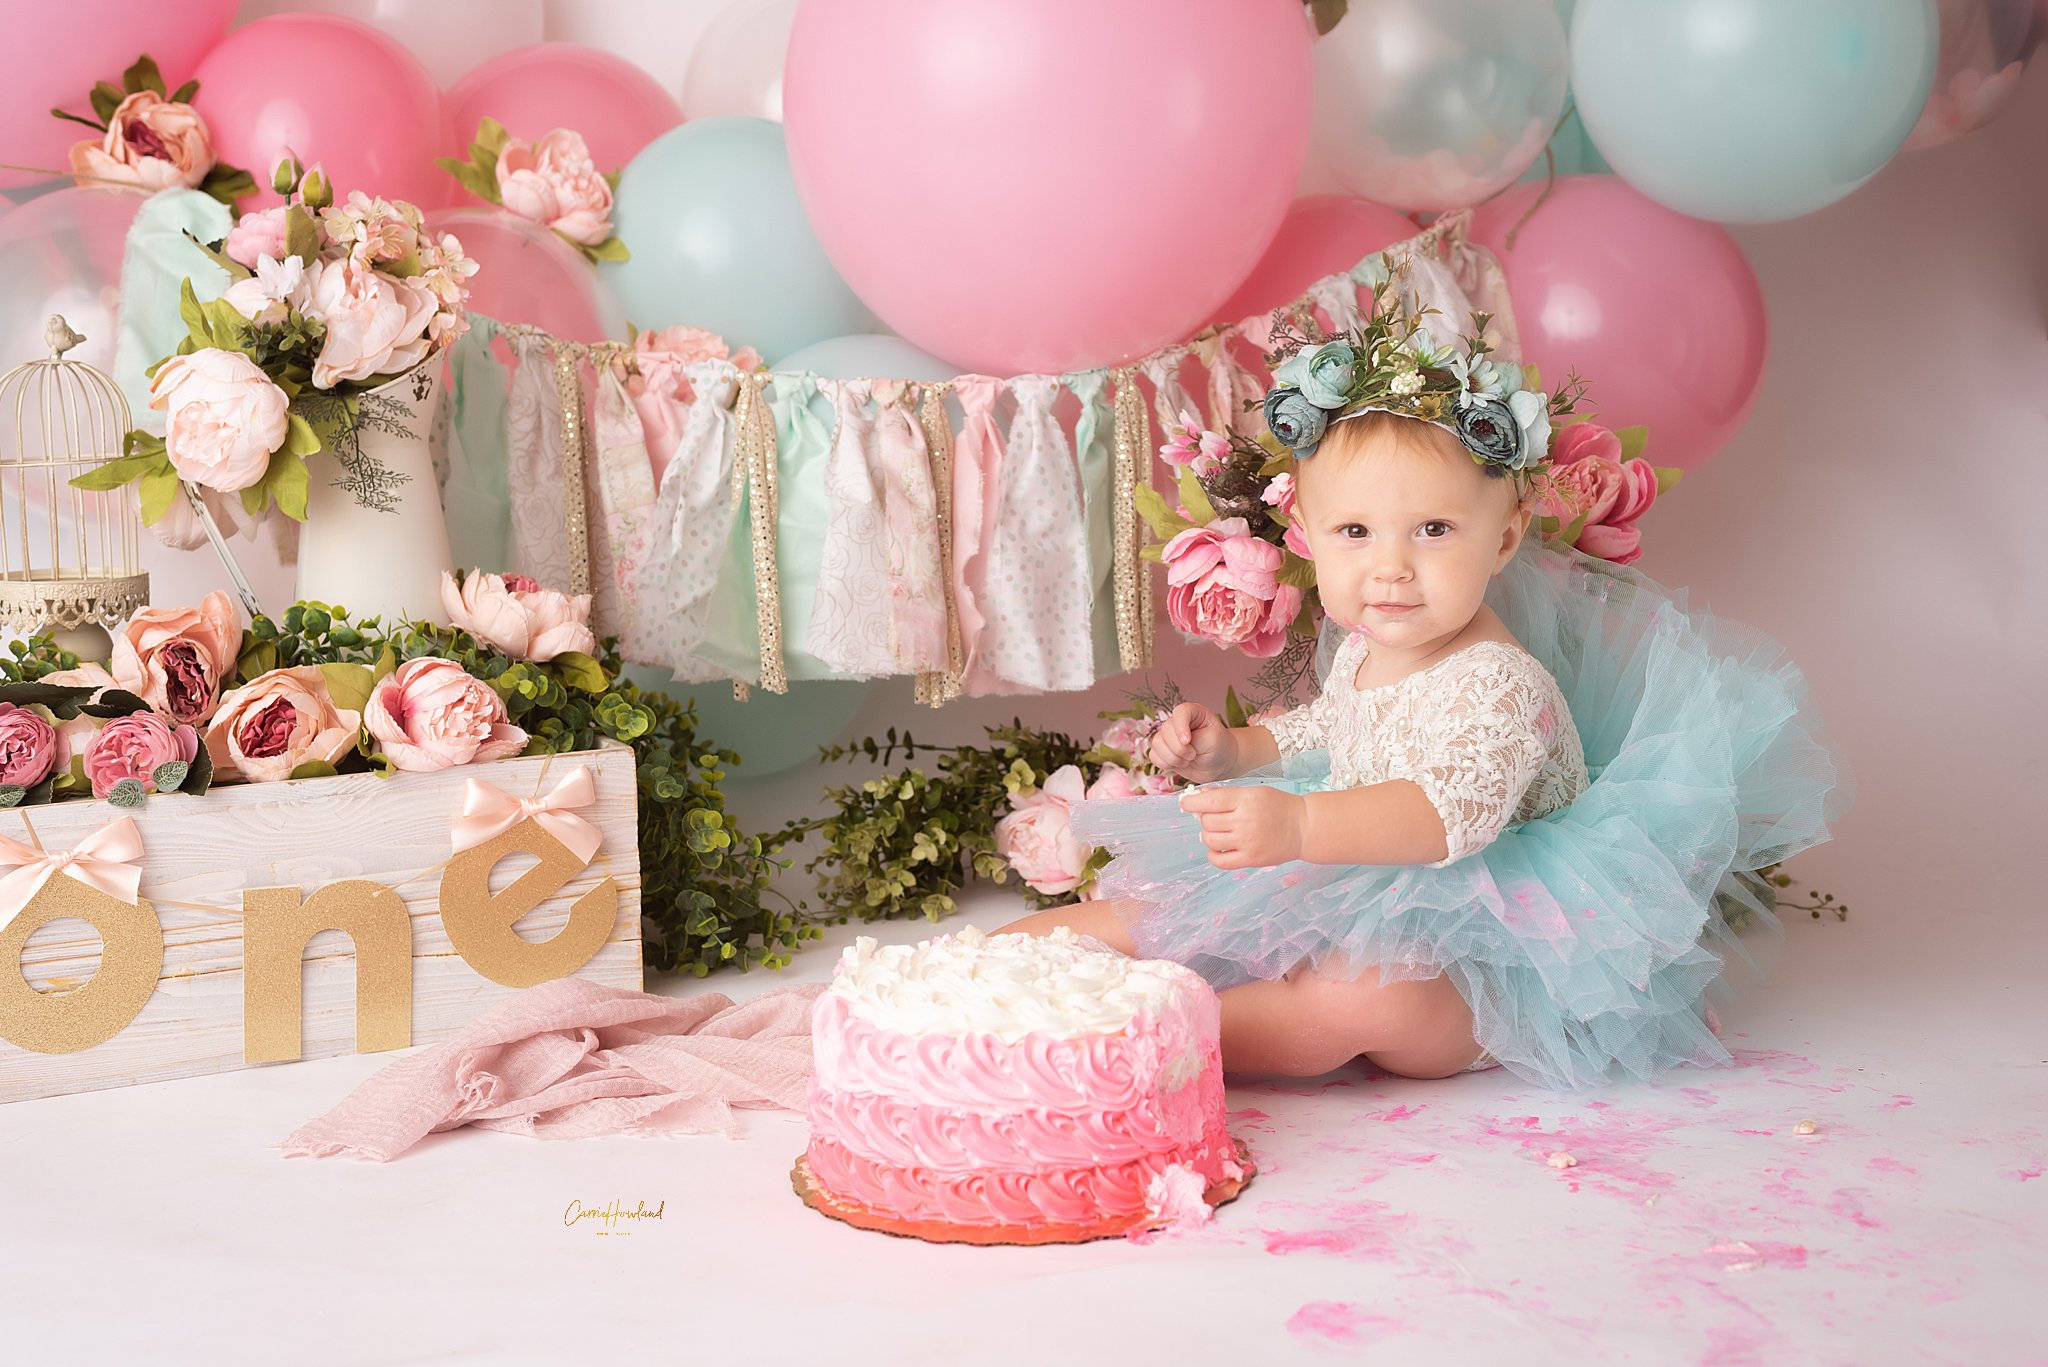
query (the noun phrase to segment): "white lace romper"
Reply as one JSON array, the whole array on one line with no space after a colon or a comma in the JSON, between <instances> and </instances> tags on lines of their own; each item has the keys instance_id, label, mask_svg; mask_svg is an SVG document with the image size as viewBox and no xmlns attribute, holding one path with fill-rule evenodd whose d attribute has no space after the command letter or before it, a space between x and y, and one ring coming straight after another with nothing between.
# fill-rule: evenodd
<instances>
[{"instance_id":1,"label":"white lace romper","mask_svg":"<svg viewBox=\"0 0 2048 1367\"><path fill-rule=\"evenodd\" d=\"M1361 689L1354 677L1371 644L1365 632L1352 632L1338 649L1322 691L1314 700L1263 722L1283 757L1318 748L1329 750L1333 787L1357 787L1406 778L1420 788L1444 821L1449 854L1430 866L1441 867L1485 848L1509 823L1539 818L1569 804L1589 783L1580 737L1557 683L1536 659L1513 642L1483 641L1467 646L1394 683ZM1490 1056L1482 1054L1471 1070L1495 1066Z\"/></svg>"}]
</instances>

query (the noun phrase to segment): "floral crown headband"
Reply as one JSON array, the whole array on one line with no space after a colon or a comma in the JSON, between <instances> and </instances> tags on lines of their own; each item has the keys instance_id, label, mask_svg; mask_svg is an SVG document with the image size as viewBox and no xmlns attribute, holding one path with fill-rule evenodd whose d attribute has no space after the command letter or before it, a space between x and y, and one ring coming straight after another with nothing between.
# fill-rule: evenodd
<instances>
[{"instance_id":1,"label":"floral crown headband","mask_svg":"<svg viewBox=\"0 0 2048 1367\"><path fill-rule=\"evenodd\" d=\"M1473 336L1462 351L1439 340L1419 319L1390 309L1376 309L1362 324L1334 339L1325 339L1310 321L1305 333L1284 322L1273 334L1280 345L1268 355L1276 383L1264 400L1264 419L1274 438L1298 459L1313 455L1331 425L1370 412L1386 412L1421 419L1453 433L1478 462L1516 476L1533 472L1548 459L1554 418L1568 415L1581 399L1585 385L1574 374L1554 396L1536 387L1534 374L1510 362L1487 359L1492 349L1484 338L1490 315L1474 313Z\"/></svg>"}]
</instances>

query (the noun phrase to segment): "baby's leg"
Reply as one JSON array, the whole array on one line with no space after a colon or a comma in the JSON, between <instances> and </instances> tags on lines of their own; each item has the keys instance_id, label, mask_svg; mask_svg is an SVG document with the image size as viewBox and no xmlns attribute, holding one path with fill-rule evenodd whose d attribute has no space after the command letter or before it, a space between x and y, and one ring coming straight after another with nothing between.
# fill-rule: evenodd
<instances>
[{"instance_id":1,"label":"baby's leg","mask_svg":"<svg viewBox=\"0 0 2048 1367\"><path fill-rule=\"evenodd\" d=\"M1135 957L1136 950L1127 930L1107 901L1093 900L1053 907L1011 923L993 933L1019 933L1044 936L1063 924L1079 933L1095 937L1119 953Z\"/></svg>"},{"instance_id":2,"label":"baby's leg","mask_svg":"<svg viewBox=\"0 0 2048 1367\"><path fill-rule=\"evenodd\" d=\"M1381 984L1377 970L1369 967L1354 980L1342 976L1340 963L1321 973L1303 967L1283 978L1246 983L1222 992L1222 1059L1227 1072L1317 1077L1362 1054L1386 1072L1417 1078L1438 1078L1460 1072L1479 1057L1471 1011L1456 987L1443 977Z\"/></svg>"}]
</instances>

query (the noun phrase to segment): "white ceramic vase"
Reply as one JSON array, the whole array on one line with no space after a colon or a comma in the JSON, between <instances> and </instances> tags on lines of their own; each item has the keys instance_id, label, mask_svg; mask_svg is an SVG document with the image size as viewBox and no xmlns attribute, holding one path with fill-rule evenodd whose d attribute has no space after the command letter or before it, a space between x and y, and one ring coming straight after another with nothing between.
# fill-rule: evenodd
<instances>
[{"instance_id":1,"label":"white ceramic vase","mask_svg":"<svg viewBox=\"0 0 2048 1367\"><path fill-rule=\"evenodd\" d=\"M441 577L453 568L449 537L429 441L444 389L438 355L386 384L360 395L353 419L342 416L335 400L301 400L301 410L323 438L323 448L308 459L310 482L306 523L300 530L296 590L299 599L344 606L357 620L375 614L389 626L401 619L442 622Z\"/></svg>"}]
</instances>

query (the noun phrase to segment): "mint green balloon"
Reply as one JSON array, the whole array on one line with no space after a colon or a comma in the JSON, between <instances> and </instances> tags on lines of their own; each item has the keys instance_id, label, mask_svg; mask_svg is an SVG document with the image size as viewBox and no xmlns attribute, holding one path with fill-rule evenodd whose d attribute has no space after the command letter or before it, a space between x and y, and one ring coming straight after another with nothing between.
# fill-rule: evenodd
<instances>
[{"instance_id":1,"label":"mint green balloon","mask_svg":"<svg viewBox=\"0 0 2048 1367\"><path fill-rule=\"evenodd\" d=\"M1577 0L1569 34L1574 98L1591 140L1616 173L1645 195L1681 213L1720 222L1759 223L1810 213L1850 193L1882 168L1911 132L1931 89L1939 47L1935 0Z\"/></svg>"},{"instance_id":2,"label":"mint green balloon","mask_svg":"<svg viewBox=\"0 0 2048 1367\"><path fill-rule=\"evenodd\" d=\"M754 688L745 702L734 701L731 682L685 683L672 680L665 669L629 665L623 673L643 688L664 692L682 701L695 700L698 742L731 750L741 757L731 774L734 779L747 780L780 773L817 760L819 749L843 738L872 691L871 682L848 680L791 681L788 693L778 695Z\"/></svg>"},{"instance_id":3,"label":"mint green balloon","mask_svg":"<svg viewBox=\"0 0 2048 1367\"><path fill-rule=\"evenodd\" d=\"M820 340L879 329L881 323L842 280L818 242L794 185L781 124L758 118L726 117L688 121L652 141L626 166L615 195L614 226L631 253L630 260L602 266L632 321L643 329L682 324L717 332L734 346L751 345L764 356L783 355ZM876 193L886 193L887 176L880 175Z\"/></svg>"}]
</instances>

